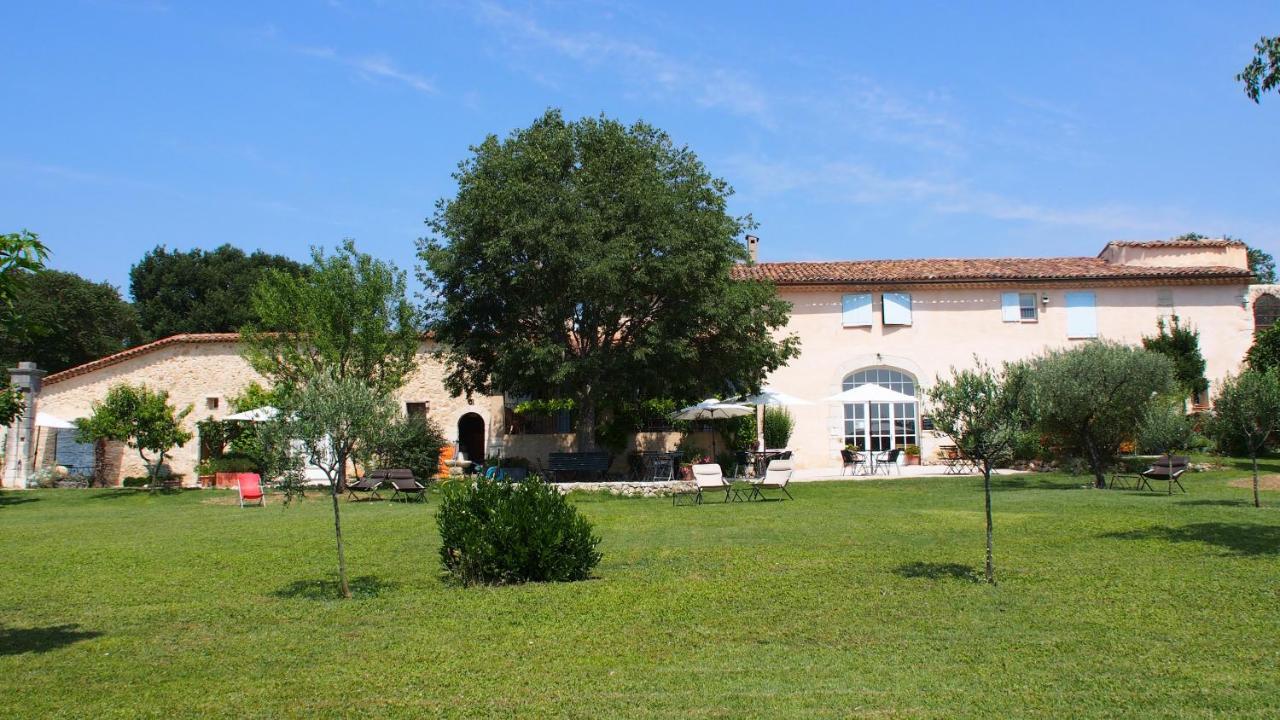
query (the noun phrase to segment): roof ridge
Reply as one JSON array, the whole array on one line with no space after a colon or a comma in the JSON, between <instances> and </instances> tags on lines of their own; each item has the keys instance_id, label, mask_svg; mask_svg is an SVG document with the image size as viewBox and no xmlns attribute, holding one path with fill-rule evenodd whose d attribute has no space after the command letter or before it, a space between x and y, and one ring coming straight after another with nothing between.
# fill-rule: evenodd
<instances>
[{"instance_id":1,"label":"roof ridge","mask_svg":"<svg viewBox=\"0 0 1280 720\"><path fill-rule=\"evenodd\" d=\"M168 336L123 350L46 376L43 380L44 385L51 384L85 374L101 368L120 363L133 357L146 354L170 345L189 343L235 342L240 340L240 334L236 332L221 332L219 333L181 333Z\"/></svg>"}]
</instances>

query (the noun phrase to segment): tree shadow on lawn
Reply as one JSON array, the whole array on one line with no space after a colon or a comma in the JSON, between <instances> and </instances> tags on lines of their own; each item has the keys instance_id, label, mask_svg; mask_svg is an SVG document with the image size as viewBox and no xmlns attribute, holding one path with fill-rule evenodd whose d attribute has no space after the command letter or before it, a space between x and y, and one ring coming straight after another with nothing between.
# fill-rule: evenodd
<instances>
[{"instance_id":1,"label":"tree shadow on lawn","mask_svg":"<svg viewBox=\"0 0 1280 720\"><path fill-rule=\"evenodd\" d=\"M87 630L80 630L78 624L65 624L45 627L27 628L8 628L0 627L0 656L28 653L41 653L67 646L80 641L101 636L103 632Z\"/></svg>"},{"instance_id":2,"label":"tree shadow on lawn","mask_svg":"<svg viewBox=\"0 0 1280 720\"><path fill-rule=\"evenodd\" d=\"M991 491L1036 490L1075 490L1086 489L1091 485L1091 480L1083 476L1077 481L1065 482L1045 479L1032 476L992 476ZM981 476L976 478L981 484Z\"/></svg>"},{"instance_id":3,"label":"tree shadow on lawn","mask_svg":"<svg viewBox=\"0 0 1280 720\"><path fill-rule=\"evenodd\" d=\"M146 488L127 488L121 487L117 488L104 489L96 491L90 498L97 500L106 500L130 497L161 496L172 496L184 494L182 489L168 488L152 491Z\"/></svg>"},{"instance_id":4,"label":"tree shadow on lawn","mask_svg":"<svg viewBox=\"0 0 1280 720\"><path fill-rule=\"evenodd\" d=\"M1140 530L1105 533L1099 536L1104 538L1134 540L1160 539L1170 542L1198 542L1218 546L1227 550L1233 555L1244 556L1280 555L1280 527L1246 523L1205 522L1178 527L1155 526Z\"/></svg>"},{"instance_id":5,"label":"tree shadow on lawn","mask_svg":"<svg viewBox=\"0 0 1280 720\"><path fill-rule=\"evenodd\" d=\"M892 570L896 574L907 579L921 578L933 580L953 579L974 582L980 582L980 573L973 567L956 563L937 563L916 561L900 565Z\"/></svg>"},{"instance_id":6,"label":"tree shadow on lawn","mask_svg":"<svg viewBox=\"0 0 1280 720\"><path fill-rule=\"evenodd\" d=\"M1258 457L1258 470L1259 474L1271 474L1280 473L1280 458L1268 457ZM1245 458L1222 458L1220 463L1243 473L1248 473L1251 475L1253 468L1251 459Z\"/></svg>"},{"instance_id":7,"label":"tree shadow on lawn","mask_svg":"<svg viewBox=\"0 0 1280 720\"><path fill-rule=\"evenodd\" d=\"M338 580L335 575L322 579L308 579L295 581L271 593L275 597L286 599L329 600L341 599ZM385 581L375 576L367 575L347 579L353 598L374 598L385 592L390 592L399 588L399 583Z\"/></svg>"},{"instance_id":8,"label":"tree shadow on lawn","mask_svg":"<svg viewBox=\"0 0 1280 720\"><path fill-rule=\"evenodd\" d=\"M1209 506L1232 507L1243 507L1247 506L1251 507L1253 504L1251 500L1237 499L1201 499L1199 500L1185 500L1179 501L1175 504L1190 506Z\"/></svg>"},{"instance_id":9,"label":"tree shadow on lawn","mask_svg":"<svg viewBox=\"0 0 1280 720\"><path fill-rule=\"evenodd\" d=\"M42 498L32 497L28 495L23 495L15 492L0 493L0 507L16 505L33 502L37 502Z\"/></svg>"}]
</instances>

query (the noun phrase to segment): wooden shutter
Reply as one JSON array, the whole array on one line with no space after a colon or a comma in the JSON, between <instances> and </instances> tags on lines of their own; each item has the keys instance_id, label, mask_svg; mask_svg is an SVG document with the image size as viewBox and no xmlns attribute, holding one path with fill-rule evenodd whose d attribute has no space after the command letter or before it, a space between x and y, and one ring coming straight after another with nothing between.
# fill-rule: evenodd
<instances>
[{"instance_id":1,"label":"wooden shutter","mask_svg":"<svg viewBox=\"0 0 1280 720\"><path fill-rule=\"evenodd\" d=\"M842 299L842 323L844 327L867 327L873 325L872 306L872 296L868 293L860 294L845 294Z\"/></svg>"},{"instance_id":2,"label":"wooden shutter","mask_svg":"<svg viewBox=\"0 0 1280 720\"><path fill-rule=\"evenodd\" d=\"M1066 293L1067 318L1067 338L1094 338L1098 336L1095 302L1095 293L1091 291Z\"/></svg>"},{"instance_id":3,"label":"wooden shutter","mask_svg":"<svg viewBox=\"0 0 1280 720\"><path fill-rule=\"evenodd\" d=\"M909 293L896 292L882 294L883 320L885 325L912 325L911 295Z\"/></svg>"},{"instance_id":4,"label":"wooden shutter","mask_svg":"<svg viewBox=\"0 0 1280 720\"><path fill-rule=\"evenodd\" d=\"M1003 322L1020 322L1021 318L1020 309L1020 297L1018 292L1006 292L1001 294L1001 302L1002 318Z\"/></svg>"}]
</instances>

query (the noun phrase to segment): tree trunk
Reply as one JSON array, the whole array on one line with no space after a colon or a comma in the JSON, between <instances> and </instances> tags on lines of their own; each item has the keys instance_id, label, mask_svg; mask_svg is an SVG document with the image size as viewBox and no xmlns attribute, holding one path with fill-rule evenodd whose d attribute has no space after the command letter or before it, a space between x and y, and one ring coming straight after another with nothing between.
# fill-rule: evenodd
<instances>
[{"instance_id":1,"label":"tree trunk","mask_svg":"<svg viewBox=\"0 0 1280 720\"><path fill-rule=\"evenodd\" d=\"M995 584L993 553L993 528L991 494L991 465L989 460L984 460L983 464L984 480L985 506L986 528L986 551L985 574L988 583Z\"/></svg>"},{"instance_id":2,"label":"tree trunk","mask_svg":"<svg viewBox=\"0 0 1280 720\"><path fill-rule=\"evenodd\" d=\"M594 399L585 394L577 402L578 412L578 420L575 438L575 442L578 452L585 452L597 449L595 436L597 417L597 412Z\"/></svg>"},{"instance_id":3,"label":"tree trunk","mask_svg":"<svg viewBox=\"0 0 1280 720\"><path fill-rule=\"evenodd\" d=\"M1253 497L1255 506L1260 508L1259 485L1259 481L1257 461L1257 453L1256 451L1251 455L1252 465L1252 477Z\"/></svg>"},{"instance_id":4,"label":"tree trunk","mask_svg":"<svg viewBox=\"0 0 1280 720\"><path fill-rule=\"evenodd\" d=\"M344 486L346 473L345 465L346 459L340 456L337 471L337 481L334 485L331 494L333 509L335 531L338 559L339 588L342 597L348 599L352 597L348 584L346 571L344 549L340 518L340 507L339 500L341 492L340 488Z\"/></svg>"},{"instance_id":5,"label":"tree trunk","mask_svg":"<svg viewBox=\"0 0 1280 720\"><path fill-rule=\"evenodd\" d=\"M1106 485L1106 481L1101 459L1099 454L1092 439L1086 436L1085 441L1086 449L1089 455L1090 466L1095 478L1094 487L1100 489L1105 489Z\"/></svg>"},{"instance_id":6,"label":"tree trunk","mask_svg":"<svg viewBox=\"0 0 1280 720\"><path fill-rule=\"evenodd\" d=\"M148 463L147 459L142 448L138 448L138 453L145 467L148 468L149 486L149 492L153 493L157 491L157 480L160 462L154 464Z\"/></svg>"}]
</instances>

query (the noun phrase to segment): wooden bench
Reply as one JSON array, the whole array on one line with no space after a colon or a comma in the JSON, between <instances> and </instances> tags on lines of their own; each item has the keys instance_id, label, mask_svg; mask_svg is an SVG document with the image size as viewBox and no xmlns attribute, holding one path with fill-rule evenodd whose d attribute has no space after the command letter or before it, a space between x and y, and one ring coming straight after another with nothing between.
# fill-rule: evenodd
<instances>
[{"instance_id":1,"label":"wooden bench","mask_svg":"<svg viewBox=\"0 0 1280 720\"><path fill-rule=\"evenodd\" d=\"M598 452L556 452L550 453L547 469L548 480L554 482L566 482L575 480L576 476L586 476L595 481L602 481L611 464L612 458L608 452L596 451Z\"/></svg>"}]
</instances>

